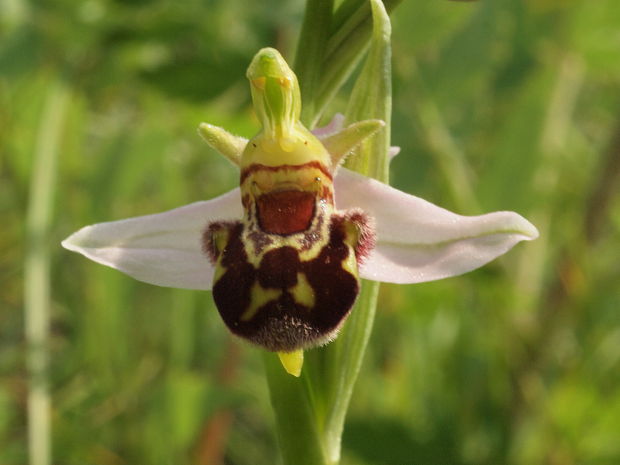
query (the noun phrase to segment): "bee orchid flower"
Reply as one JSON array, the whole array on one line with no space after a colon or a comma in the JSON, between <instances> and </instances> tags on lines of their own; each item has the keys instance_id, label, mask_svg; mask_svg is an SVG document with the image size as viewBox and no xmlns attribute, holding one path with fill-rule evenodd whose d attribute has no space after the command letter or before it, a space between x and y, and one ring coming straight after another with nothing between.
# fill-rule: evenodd
<instances>
[{"instance_id":1,"label":"bee orchid flower","mask_svg":"<svg viewBox=\"0 0 620 465\"><path fill-rule=\"evenodd\" d=\"M248 70L254 107L263 129L250 141L203 122L198 130L208 143L240 168L240 187L211 200L201 201L161 213L86 226L67 238L62 245L97 262L119 270L139 280L156 285L212 291L215 303L226 325L235 334L267 350L279 353L286 370L298 376L303 361L303 350L332 341L348 315L360 290L360 278L391 283L417 283L450 277L471 271L502 255L520 241L537 238L537 228L515 212L501 211L478 216L461 216L340 166L345 157L361 142L383 128L384 123L377 120L361 121L340 129L338 122L313 134L299 122L301 100L296 76L275 49L263 49L257 53Z\"/></svg>"}]
</instances>

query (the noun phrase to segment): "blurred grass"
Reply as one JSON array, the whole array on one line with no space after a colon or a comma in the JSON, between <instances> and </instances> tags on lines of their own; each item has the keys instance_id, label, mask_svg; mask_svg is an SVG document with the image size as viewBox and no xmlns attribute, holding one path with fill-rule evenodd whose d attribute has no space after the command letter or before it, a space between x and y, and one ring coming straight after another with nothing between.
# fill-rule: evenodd
<instances>
[{"instance_id":1,"label":"blurred grass","mask_svg":"<svg viewBox=\"0 0 620 465\"><path fill-rule=\"evenodd\" d=\"M344 465L458 464L616 464L620 462L620 264L620 163L620 6L615 0L489 0L472 3L408 1L394 11L394 107L392 140L403 149L393 163L391 180L400 188L467 215L494 209L515 209L536 222L543 234L538 241L521 245L499 261L463 277L412 286L383 285L372 343L353 400L344 440ZM0 215L0 464L26 464L26 355L22 291L26 243L25 216L38 126L50 86L61 80L70 94L61 134L54 222L46 242L52 253L51 337L49 344L53 464L273 464L278 460L262 367L257 351L230 339L207 293L159 288L140 283L60 249L60 240L84 224L150 213L221 194L235 185L237 172L202 143L194 129L204 120L249 137L257 127L250 110L244 68L260 46L277 46L290 58L303 11L302 2L174 2L170 0L22 2L0 1ZM345 109L346 91L332 105L332 111Z\"/></svg>"}]
</instances>

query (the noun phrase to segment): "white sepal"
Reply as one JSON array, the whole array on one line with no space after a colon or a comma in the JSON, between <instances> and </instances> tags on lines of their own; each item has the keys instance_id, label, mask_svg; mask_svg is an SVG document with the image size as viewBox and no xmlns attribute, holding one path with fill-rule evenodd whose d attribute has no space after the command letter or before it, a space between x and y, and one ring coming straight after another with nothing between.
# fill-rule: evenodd
<instances>
[{"instance_id":1,"label":"white sepal","mask_svg":"<svg viewBox=\"0 0 620 465\"><path fill-rule=\"evenodd\" d=\"M86 226L70 236L61 243L65 248L80 253L94 261L119 270L141 281L161 286L207 290L211 289L213 274L213 267L202 249L201 240L202 232L210 221L240 219L242 212L239 188L234 190L208 201L196 202L185 206L161 213Z\"/></svg>"},{"instance_id":2,"label":"white sepal","mask_svg":"<svg viewBox=\"0 0 620 465\"><path fill-rule=\"evenodd\" d=\"M375 219L376 229L376 246L360 269L360 275L364 278L377 281L397 283L415 283L440 279L465 273L481 266L506 252L520 241L535 239L538 235L537 229L517 213L503 211L477 216L462 216L448 211L422 199L402 192L387 185L340 167L335 179L336 193L336 205L338 209L360 208Z\"/></svg>"}]
</instances>

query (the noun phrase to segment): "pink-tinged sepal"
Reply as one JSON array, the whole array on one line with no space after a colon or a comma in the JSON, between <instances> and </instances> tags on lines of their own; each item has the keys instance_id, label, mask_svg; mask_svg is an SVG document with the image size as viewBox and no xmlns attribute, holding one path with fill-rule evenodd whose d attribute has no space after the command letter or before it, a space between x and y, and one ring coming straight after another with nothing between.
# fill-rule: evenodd
<instances>
[{"instance_id":1,"label":"pink-tinged sepal","mask_svg":"<svg viewBox=\"0 0 620 465\"><path fill-rule=\"evenodd\" d=\"M336 204L338 208L360 207L376 221L376 245L359 270L363 278L377 281L397 283L413 283L435 280L457 275L473 270L505 253L520 241L535 239L538 235L537 229L523 217L514 212L504 211L475 216L464 216L456 214L417 197L405 193L380 182L340 167L335 180Z\"/></svg>"},{"instance_id":2,"label":"pink-tinged sepal","mask_svg":"<svg viewBox=\"0 0 620 465\"><path fill-rule=\"evenodd\" d=\"M214 220L232 220L240 218L242 213L240 192L238 188L216 198L206 201L197 202L165 212L87 226L74 233L61 243L65 248L79 253L96 262L116 269L138 280L155 285L190 289L211 290L214 268L205 255L201 253L202 243L201 235L205 225Z\"/></svg>"}]
</instances>

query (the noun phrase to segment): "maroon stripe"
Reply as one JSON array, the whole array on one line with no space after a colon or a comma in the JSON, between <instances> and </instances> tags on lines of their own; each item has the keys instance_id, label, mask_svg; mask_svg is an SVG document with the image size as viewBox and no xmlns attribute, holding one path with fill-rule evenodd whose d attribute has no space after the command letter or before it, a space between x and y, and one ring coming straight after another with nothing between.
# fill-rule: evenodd
<instances>
[{"instance_id":1,"label":"maroon stripe","mask_svg":"<svg viewBox=\"0 0 620 465\"><path fill-rule=\"evenodd\" d=\"M320 170L330 181L334 179L330 171L319 161L313 161L299 165L289 165L269 166L261 164L253 164L241 171L240 178L240 184L242 184L248 176L258 171L267 171L276 172L282 170L296 170L308 168L312 168Z\"/></svg>"}]
</instances>

